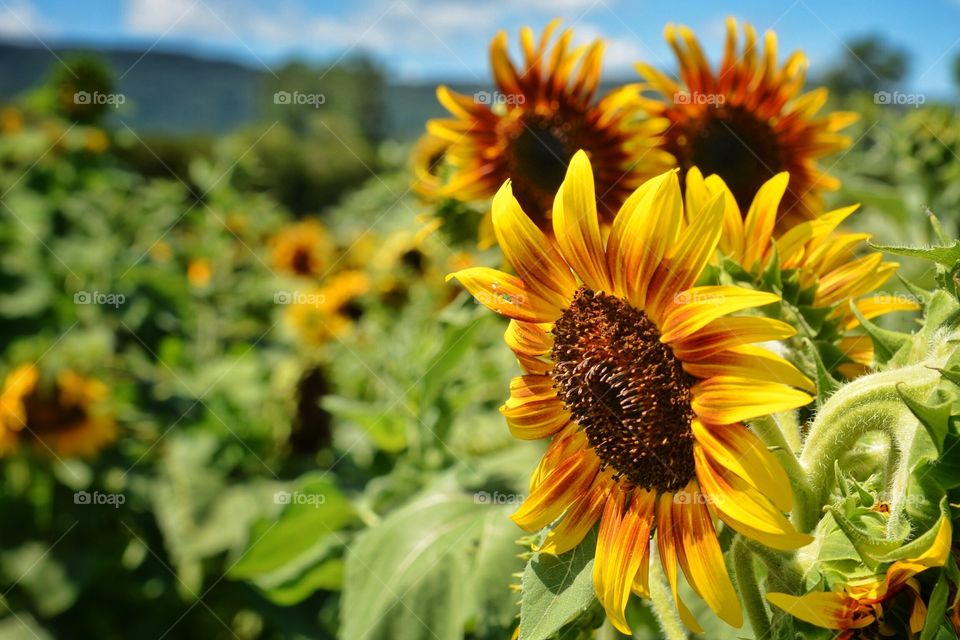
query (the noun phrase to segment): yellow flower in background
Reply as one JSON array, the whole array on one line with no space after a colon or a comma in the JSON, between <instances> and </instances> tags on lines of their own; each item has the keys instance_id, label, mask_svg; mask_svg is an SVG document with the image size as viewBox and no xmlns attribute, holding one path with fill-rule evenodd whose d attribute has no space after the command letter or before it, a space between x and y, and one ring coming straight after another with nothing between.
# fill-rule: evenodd
<instances>
[{"instance_id":1,"label":"yellow flower in background","mask_svg":"<svg viewBox=\"0 0 960 640\"><path fill-rule=\"evenodd\" d=\"M412 149L410 161L410 168L413 175L412 189L420 195L428 198L436 194L442 183L439 173L447 150L451 144L448 140L429 134L422 135Z\"/></svg>"},{"instance_id":2,"label":"yellow flower in background","mask_svg":"<svg viewBox=\"0 0 960 640\"><path fill-rule=\"evenodd\" d=\"M0 130L5 134L11 134L18 133L24 129L24 117L22 112L17 107L4 107L0 112Z\"/></svg>"},{"instance_id":3,"label":"yellow flower in background","mask_svg":"<svg viewBox=\"0 0 960 640\"><path fill-rule=\"evenodd\" d=\"M885 293L869 295L889 280L899 267L898 263L884 261L880 252L861 252L872 235L867 233L841 233L836 231L839 225L858 209L860 205L852 205L821 214L815 219L801 222L775 239L776 217L786 195L789 177L786 173L780 173L762 184L753 198L745 216L721 176L713 175L704 178L698 168L694 167L687 172L686 195L688 206L696 207L719 194L725 194L724 230L719 243L719 250L754 276L759 276L776 258L782 271L794 270L798 273L800 294L808 306L815 308L833 308L827 319L836 323L840 335L857 328L861 324L849 306L852 300L863 317L870 319L895 311L916 310L920 305L905 296ZM853 361L838 365L837 371L849 378L862 374L873 362L873 343L867 336L849 335L841 338L838 346Z\"/></svg>"},{"instance_id":4,"label":"yellow flower in background","mask_svg":"<svg viewBox=\"0 0 960 640\"><path fill-rule=\"evenodd\" d=\"M290 305L287 312L289 321L299 335L305 342L317 346L321 345L334 338L341 338L349 333L362 312L358 299L370 290L369 278L363 273L358 271L344 271L330 277L323 286L314 288L306 292L285 292L283 300L278 297L278 301Z\"/></svg>"},{"instance_id":5,"label":"yellow flower in background","mask_svg":"<svg viewBox=\"0 0 960 640\"><path fill-rule=\"evenodd\" d=\"M209 284L213 274L212 268L209 261L203 257L196 259L192 259L188 262L187 269L187 277L189 284L195 288L202 288Z\"/></svg>"},{"instance_id":6,"label":"yellow flower in background","mask_svg":"<svg viewBox=\"0 0 960 640\"><path fill-rule=\"evenodd\" d=\"M684 623L698 631L699 625L677 594L678 563L691 586L721 618L735 627L743 623L740 605L725 566L714 523L714 515L741 534L778 549L795 549L812 539L796 531L783 514L793 506L789 479L770 452L741 421L806 405L814 386L797 369L775 354L750 343L787 338L795 331L785 323L760 317L728 317L731 313L776 302L776 295L728 286L693 286L714 253L722 231L724 205L719 195L685 217L676 171L647 181L625 201L605 241L600 227L592 168L584 152L573 157L553 207L554 244L523 211L507 182L493 200L493 223L500 246L517 276L480 266L451 274L485 306L511 319L505 338L526 373L511 382L511 395L502 410L512 433L520 439L552 439L531 480L530 494L512 519L525 530L537 531L555 522L540 551L559 554L577 546L598 520L600 524L593 574L596 593L615 627L629 634L624 612L630 592L646 597L650 535L656 531L660 559Z\"/></svg>"},{"instance_id":7,"label":"yellow flower in background","mask_svg":"<svg viewBox=\"0 0 960 640\"><path fill-rule=\"evenodd\" d=\"M273 266L277 269L298 276L322 276L327 268L333 263L336 251L336 246L334 240L324 225L314 220L306 220L289 226L274 236L270 242Z\"/></svg>"},{"instance_id":8,"label":"yellow flower in background","mask_svg":"<svg viewBox=\"0 0 960 640\"><path fill-rule=\"evenodd\" d=\"M116 425L112 418L98 410L98 405L107 395L107 388L101 382L81 376L70 370L63 371L57 377L51 394L39 387L39 372L35 365L26 364L17 368L6 377L0 400L0 455L6 455L16 450L22 443L32 442L38 451L59 457L92 456L116 438Z\"/></svg>"},{"instance_id":9,"label":"yellow flower in background","mask_svg":"<svg viewBox=\"0 0 960 640\"><path fill-rule=\"evenodd\" d=\"M782 593L770 593L766 596L770 602L797 618L823 628L843 631L836 637L844 640L854 637L855 631L876 625L883 636L893 637L897 633L884 620L884 606L890 607L899 594L908 594L911 601L911 611L908 622L910 634L917 634L923 629L927 611L915 576L927 569L944 566L949 556L951 543L952 527L948 519L942 518L938 524L939 529L932 545L918 557L894 562L888 568L885 574L858 581L831 592L811 592L798 596Z\"/></svg>"},{"instance_id":10,"label":"yellow flower in background","mask_svg":"<svg viewBox=\"0 0 960 640\"><path fill-rule=\"evenodd\" d=\"M789 173L791 183L778 215L778 229L783 230L801 220L812 218L822 209L821 193L839 187L838 181L818 167L818 158L849 147L851 140L838 132L856 120L856 114L848 112L819 113L829 95L824 87L803 94L807 61L802 52L795 52L779 67L776 35L768 30L760 47L753 26L744 24L745 41L742 53L739 49L737 21L728 17L725 53L718 69L712 69L693 32L685 26L668 25L664 34L679 60L679 83L644 62L637 65L637 70L659 97L642 99L643 108L649 115L668 118L670 125L662 137L662 148L674 156L683 176L695 165L707 174L718 173L726 182L744 211L763 182L784 171Z\"/></svg>"},{"instance_id":11,"label":"yellow flower in background","mask_svg":"<svg viewBox=\"0 0 960 640\"><path fill-rule=\"evenodd\" d=\"M451 143L445 155L452 168L451 178L435 190L436 195L468 201L486 199L493 195L505 180L512 179L514 195L539 227L549 231L552 200L576 149L586 150L596 173L600 218L609 222L624 200L643 180L671 167L668 156L652 147L666 123L661 119L636 119L636 87L629 85L595 100L601 73L603 42L598 40L584 47L571 47L572 32L566 29L550 47L559 20L548 25L537 44L531 28L522 28L520 40L524 54L523 65L517 66L509 59L506 33L501 31L491 43L490 55L496 90L465 96L440 85L437 91L438 99L454 118L430 120L428 132Z\"/></svg>"}]
</instances>

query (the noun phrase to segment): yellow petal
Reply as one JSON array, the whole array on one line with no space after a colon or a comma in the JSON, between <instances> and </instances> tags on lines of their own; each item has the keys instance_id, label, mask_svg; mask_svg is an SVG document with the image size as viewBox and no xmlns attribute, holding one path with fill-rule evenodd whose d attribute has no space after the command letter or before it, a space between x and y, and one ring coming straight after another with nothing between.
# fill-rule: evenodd
<instances>
[{"instance_id":1,"label":"yellow petal","mask_svg":"<svg viewBox=\"0 0 960 640\"><path fill-rule=\"evenodd\" d=\"M752 433L742 425L734 424L719 426L706 425L697 420L692 420L691 426L696 442L706 455L708 460L715 463L719 468L728 470L742 478L746 482L771 500L782 511L789 511L792 507L792 492L788 477L780 464L763 443Z\"/></svg>"},{"instance_id":2,"label":"yellow petal","mask_svg":"<svg viewBox=\"0 0 960 640\"><path fill-rule=\"evenodd\" d=\"M750 270L756 262L760 262L768 252L770 243L777 220L777 211L789 181L789 173L781 172L763 184L758 191L749 209L744 222L744 236L750 240L745 245L745 251L742 265Z\"/></svg>"},{"instance_id":3,"label":"yellow petal","mask_svg":"<svg viewBox=\"0 0 960 640\"><path fill-rule=\"evenodd\" d=\"M520 507L511 517L516 524L527 531L537 531L554 521L583 495L591 485L599 469L599 460L592 450L582 449L563 460L543 479L542 483L533 490Z\"/></svg>"},{"instance_id":4,"label":"yellow petal","mask_svg":"<svg viewBox=\"0 0 960 640\"><path fill-rule=\"evenodd\" d=\"M816 386L792 364L769 350L756 345L743 345L725 350L697 360L683 362L683 369L695 377L703 379L719 376L730 376L783 383L812 393L816 392Z\"/></svg>"},{"instance_id":5,"label":"yellow petal","mask_svg":"<svg viewBox=\"0 0 960 640\"><path fill-rule=\"evenodd\" d=\"M633 193L624 203L614 221L607 248L607 257L615 293L625 297L637 308L644 308L650 280L657 266L675 241L682 217L682 204L676 171L670 171L648 181Z\"/></svg>"},{"instance_id":6,"label":"yellow petal","mask_svg":"<svg viewBox=\"0 0 960 640\"><path fill-rule=\"evenodd\" d=\"M659 496L656 515L657 543L660 560L679 614L685 626L695 633L703 633L703 629L680 598L677 589L677 565L678 559L676 529L681 524L674 521L672 514L674 494L666 493Z\"/></svg>"},{"instance_id":7,"label":"yellow petal","mask_svg":"<svg viewBox=\"0 0 960 640\"><path fill-rule=\"evenodd\" d=\"M514 196L508 180L495 195L492 205L492 214L495 233L505 257L529 289L538 293L544 300L560 308L567 308L577 287L569 269L554 246L525 214Z\"/></svg>"},{"instance_id":8,"label":"yellow petal","mask_svg":"<svg viewBox=\"0 0 960 640\"><path fill-rule=\"evenodd\" d=\"M595 291L611 292L612 288L607 268L604 244L601 236L597 211L592 169L586 154L580 149L571 160L565 178L555 199L553 211L553 228L562 254L566 261L587 287Z\"/></svg>"},{"instance_id":9,"label":"yellow petal","mask_svg":"<svg viewBox=\"0 0 960 640\"><path fill-rule=\"evenodd\" d=\"M722 317L712 321L686 338L673 342L671 346L678 358L684 361L703 358L719 351L744 344L782 340L795 335L796 331L794 327L784 322L772 319L747 316L740 317Z\"/></svg>"},{"instance_id":10,"label":"yellow petal","mask_svg":"<svg viewBox=\"0 0 960 640\"><path fill-rule=\"evenodd\" d=\"M781 550L792 550L805 546L814 540L811 536L799 533L777 508L760 492L732 473L726 473L708 460L702 447L696 447L694 451L698 479L713 511L726 523L736 531L769 547Z\"/></svg>"},{"instance_id":11,"label":"yellow petal","mask_svg":"<svg viewBox=\"0 0 960 640\"><path fill-rule=\"evenodd\" d=\"M717 615L731 626L738 628L743 624L742 613L736 593L725 566L723 556L711 518L701 499L695 483L691 482L686 490L693 494L694 500L673 504L674 516L678 524L679 560L689 584Z\"/></svg>"},{"instance_id":12,"label":"yellow petal","mask_svg":"<svg viewBox=\"0 0 960 640\"><path fill-rule=\"evenodd\" d=\"M665 311L664 317L661 323L661 342L671 343L691 336L698 330L712 321L736 311L757 307L780 301L779 296L771 293L751 290L733 286L704 286L692 288L677 294Z\"/></svg>"},{"instance_id":13,"label":"yellow petal","mask_svg":"<svg viewBox=\"0 0 960 640\"><path fill-rule=\"evenodd\" d=\"M857 609L857 603L843 593L812 592L799 596L773 592L767 594L767 599L774 605L801 620L820 627L830 629L847 629L852 628L853 616ZM865 623L857 626L865 626L873 622L875 618L871 615L867 615L860 621Z\"/></svg>"},{"instance_id":14,"label":"yellow petal","mask_svg":"<svg viewBox=\"0 0 960 640\"><path fill-rule=\"evenodd\" d=\"M539 548L539 552L557 555L564 553L576 547L593 527L597 520L602 514L610 496L614 483L609 474L600 473L596 478L588 493L575 503L563 517L559 524L550 531Z\"/></svg>"},{"instance_id":15,"label":"yellow petal","mask_svg":"<svg viewBox=\"0 0 960 640\"><path fill-rule=\"evenodd\" d=\"M627 602L637 573L648 550L650 533L654 520L655 493L638 488L633 491L628 509L620 516L619 500L615 500L615 506L604 514L604 524L609 525L602 529L603 541L598 540L598 550L603 544L603 551L599 561L595 559L594 572L597 595L614 627L627 635L631 632L624 615ZM612 523L605 523L609 517Z\"/></svg>"},{"instance_id":16,"label":"yellow petal","mask_svg":"<svg viewBox=\"0 0 960 640\"><path fill-rule=\"evenodd\" d=\"M478 302L495 312L515 320L537 323L553 321L560 317L563 311L529 289L525 283L517 277L487 267L473 267L456 272L447 276L447 280L456 279L471 293Z\"/></svg>"},{"instance_id":17,"label":"yellow petal","mask_svg":"<svg viewBox=\"0 0 960 640\"><path fill-rule=\"evenodd\" d=\"M692 387L693 399L691 404L694 411L704 422L720 425L735 423L748 419L794 409L809 404L812 400L811 396L782 384L742 378L720 376L701 381Z\"/></svg>"}]
</instances>

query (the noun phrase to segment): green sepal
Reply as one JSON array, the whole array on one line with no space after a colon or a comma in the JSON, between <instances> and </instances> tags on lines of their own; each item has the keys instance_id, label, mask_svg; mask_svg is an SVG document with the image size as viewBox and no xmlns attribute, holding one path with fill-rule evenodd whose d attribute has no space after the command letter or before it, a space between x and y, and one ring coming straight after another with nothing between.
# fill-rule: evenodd
<instances>
[{"instance_id":1,"label":"green sepal","mask_svg":"<svg viewBox=\"0 0 960 640\"><path fill-rule=\"evenodd\" d=\"M953 244L948 246L932 246L926 248L914 247L869 244L873 248L890 254L932 261L951 270L960 260L960 240L954 240Z\"/></svg>"},{"instance_id":2,"label":"green sepal","mask_svg":"<svg viewBox=\"0 0 960 640\"><path fill-rule=\"evenodd\" d=\"M938 454L942 454L944 450L944 440L949 432L951 413L953 402L948 400L938 404L928 405L911 397L904 391L905 383L898 383L896 387L896 391L906 405L926 429L937 449Z\"/></svg>"},{"instance_id":3,"label":"green sepal","mask_svg":"<svg viewBox=\"0 0 960 640\"><path fill-rule=\"evenodd\" d=\"M910 341L910 335L885 329L868 320L859 310L853 301L850 301L850 308L864 330L870 337L874 345L875 359L881 364L888 362L900 349Z\"/></svg>"}]
</instances>

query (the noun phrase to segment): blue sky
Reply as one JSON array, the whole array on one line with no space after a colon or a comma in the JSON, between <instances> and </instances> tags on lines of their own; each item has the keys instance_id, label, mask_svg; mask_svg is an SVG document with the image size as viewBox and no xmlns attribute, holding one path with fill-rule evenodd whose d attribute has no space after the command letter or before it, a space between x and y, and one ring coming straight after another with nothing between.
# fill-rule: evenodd
<instances>
[{"instance_id":1,"label":"blue sky","mask_svg":"<svg viewBox=\"0 0 960 640\"><path fill-rule=\"evenodd\" d=\"M671 20L694 28L715 60L722 47L724 16L729 15L752 22L760 31L771 27L779 34L782 58L790 49L803 48L811 59L812 73L839 55L851 39L866 33L879 33L911 52L910 76L901 89L948 95L953 91L951 76L952 61L960 52L960 0L931 0L927 2L825 0L745 1L721 3L704 0L673 0L665 3L623 0L356 0L345 2L315 0L0 0L0 39L41 42L51 46L63 43L126 46L190 52L234 59L268 69L293 56L325 60L347 51L365 50L377 56L396 77L406 80L458 79L487 81L487 43L496 30L507 29L516 43L516 30L525 23L538 28L557 15L574 28L579 41L601 36L608 40L607 74L621 77L630 73L630 63L641 57L663 67L672 67L672 56L662 37L663 26Z\"/></svg>"}]
</instances>

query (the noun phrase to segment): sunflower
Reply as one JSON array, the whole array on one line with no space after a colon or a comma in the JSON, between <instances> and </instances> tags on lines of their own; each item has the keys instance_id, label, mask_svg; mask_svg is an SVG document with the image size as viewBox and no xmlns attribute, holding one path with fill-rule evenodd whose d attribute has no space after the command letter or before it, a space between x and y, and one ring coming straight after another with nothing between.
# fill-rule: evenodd
<instances>
[{"instance_id":1,"label":"sunflower","mask_svg":"<svg viewBox=\"0 0 960 640\"><path fill-rule=\"evenodd\" d=\"M299 335L307 342L314 345L321 345L334 338L340 338L348 334L363 311L358 303L361 296L368 292L370 284L366 275L358 271L344 271L331 276L323 286L314 288L305 293L294 292L286 299L277 298L280 302L289 304L288 319Z\"/></svg>"},{"instance_id":2,"label":"sunflower","mask_svg":"<svg viewBox=\"0 0 960 640\"><path fill-rule=\"evenodd\" d=\"M792 288L792 302L824 317L825 321L816 338L831 337L845 356L845 360L836 364L837 371L848 378L856 377L872 365L874 356L870 337L849 333L859 327L860 321L849 304L852 300L861 318L872 319L889 312L919 309L919 305L910 297L883 293L870 295L896 272L899 263L884 261L880 252L861 252L871 234L836 232L838 226L858 209L859 205L852 205L821 214L815 219L799 223L778 238L774 238L777 211L781 209L789 180L787 173L780 173L762 184L753 198L745 216L721 176L713 175L704 178L695 166L687 172L686 191L687 203L701 203L718 194L725 194L724 232L719 243L720 252L735 262L758 283L763 283L763 275L771 266L780 269L781 278L789 281L784 288Z\"/></svg>"},{"instance_id":3,"label":"sunflower","mask_svg":"<svg viewBox=\"0 0 960 640\"><path fill-rule=\"evenodd\" d=\"M559 554L577 546L596 522L600 521L593 576L596 593L615 627L629 634L624 612L629 594L648 595L649 538L656 530L659 555L683 621L694 631L700 626L677 595L678 563L691 586L723 620L737 627L742 623L741 610L723 559L713 515L744 535L782 550L805 546L812 538L797 532L782 513L791 509L792 495L787 475L767 449L741 421L806 405L814 386L787 361L750 343L787 338L795 331L785 323L762 317L727 317L729 313L777 302L777 295L730 286L694 286L713 254L722 230L723 204L719 196L709 200L686 224L676 172L668 172L645 183L625 201L605 242L599 224L592 169L585 153L576 153L552 208L556 245L526 216L507 182L493 200L493 222L500 246L518 276L486 268L471 268L451 274L485 306L511 319L505 338L525 373L511 382L511 396L502 409L512 434L521 439L552 439L532 478L530 494L512 518L522 528L533 532L553 523L540 551Z\"/></svg>"},{"instance_id":4,"label":"sunflower","mask_svg":"<svg viewBox=\"0 0 960 640\"><path fill-rule=\"evenodd\" d=\"M659 97L641 98L642 109L651 116L668 118L670 125L661 138L662 148L674 156L684 176L695 165L705 173L716 173L722 176L744 210L763 182L781 172L790 173L790 188L778 214L778 226L782 231L801 220L810 218L822 209L821 193L839 187L838 181L817 167L817 159L850 146L851 138L837 133L857 119L854 113L840 111L818 116L829 95L824 87L802 94L807 62L802 52L795 52L779 67L777 63L777 38L771 30L764 35L764 50L759 51L753 26L744 24L745 46L739 53L737 21L728 17L724 60L714 72L690 28L667 25L664 34L679 60L679 83L644 62L637 65L637 70Z\"/></svg>"},{"instance_id":5,"label":"sunflower","mask_svg":"<svg viewBox=\"0 0 960 640\"><path fill-rule=\"evenodd\" d=\"M39 451L50 453L58 457L92 456L116 438L116 427L112 418L102 413L98 407L107 394L107 389L101 382L81 376L70 370L63 371L57 377L50 393L39 385L39 373L36 365L26 364L15 369L6 377L0 400L0 455L6 455L17 449L22 442L32 442Z\"/></svg>"},{"instance_id":6,"label":"sunflower","mask_svg":"<svg viewBox=\"0 0 960 640\"><path fill-rule=\"evenodd\" d=\"M278 270L298 276L308 277L321 275L330 266L335 250L334 242L325 226L314 220L307 220L289 226L281 231L270 240L273 266Z\"/></svg>"},{"instance_id":7,"label":"sunflower","mask_svg":"<svg viewBox=\"0 0 960 640\"><path fill-rule=\"evenodd\" d=\"M551 48L550 42L559 20L549 23L537 45L528 26L521 30L521 43L525 58L522 67L515 66L509 58L506 32L500 32L491 43L490 56L497 91L466 96L440 85L437 90L438 99L454 118L431 120L426 127L430 133L451 143L445 154L453 169L450 179L436 189L436 194L462 200L479 200L491 197L505 180L512 179L515 196L540 227L549 231L552 200L576 149L583 149L591 157L596 175L600 216L609 221L625 199L643 180L671 167L669 156L655 148L656 136L666 127L666 120L654 118L639 120L636 116L637 87L628 85L594 100L599 82L603 51L602 40L585 47L571 47L572 31L565 30Z\"/></svg>"},{"instance_id":8,"label":"sunflower","mask_svg":"<svg viewBox=\"0 0 960 640\"><path fill-rule=\"evenodd\" d=\"M926 608L920 594L920 585L914 576L928 569L943 566L949 557L952 531L950 521L943 517L938 524L939 529L932 545L918 557L892 562L885 574L862 580L830 592L813 591L800 596L771 592L767 596L770 602L799 619L824 628L843 631L836 638L843 640L854 637L858 630L865 630L875 623L886 637L897 635L884 616L884 607L890 608L901 594L910 597L911 611L907 625L911 634L917 634L923 629L926 618Z\"/></svg>"},{"instance_id":9,"label":"sunflower","mask_svg":"<svg viewBox=\"0 0 960 640\"><path fill-rule=\"evenodd\" d=\"M417 194L428 198L436 193L441 184L440 170L447 150L450 145L448 140L429 134L422 135L413 148L410 160L410 169L413 176L412 188Z\"/></svg>"}]
</instances>

